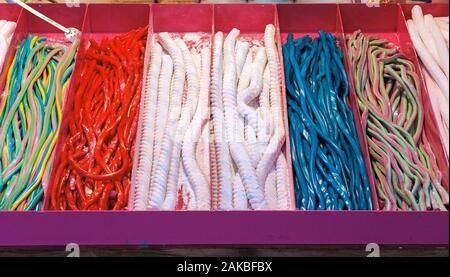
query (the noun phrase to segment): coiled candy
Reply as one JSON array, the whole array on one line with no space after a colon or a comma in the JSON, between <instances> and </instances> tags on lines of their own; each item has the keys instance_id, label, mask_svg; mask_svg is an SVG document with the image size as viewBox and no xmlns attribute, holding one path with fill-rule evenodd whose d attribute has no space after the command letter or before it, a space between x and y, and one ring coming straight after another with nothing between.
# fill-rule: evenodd
<instances>
[{"instance_id":1,"label":"coiled candy","mask_svg":"<svg viewBox=\"0 0 450 277\"><path fill-rule=\"evenodd\" d=\"M223 210L242 210L287 209L291 208L289 193L289 184L287 180L287 170L286 159L282 150L285 142L285 135L283 119L283 109L281 101L280 58L277 51L274 25L268 24L265 29L263 41L245 41L249 38L240 38L240 30L232 29L225 38L220 31L215 35L212 67L211 96L214 147L212 156L217 158L217 178L219 185L213 187L212 195L216 198L213 208Z\"/></svg>"}]
</instances>

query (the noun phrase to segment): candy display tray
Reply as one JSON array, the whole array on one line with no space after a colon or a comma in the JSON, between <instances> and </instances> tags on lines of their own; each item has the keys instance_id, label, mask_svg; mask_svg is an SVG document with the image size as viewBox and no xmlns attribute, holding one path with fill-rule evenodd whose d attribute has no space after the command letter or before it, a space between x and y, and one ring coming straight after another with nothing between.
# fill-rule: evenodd
<instances>
[{"instance_id":1,"label":"candy display tray","mask_svg":"<svg viewBox=\"0 0 450 277\"><path fill-rule=\"evenodd\" d=\"M366 211L188 211L172 212L168 211L74 212L43 211L37 212L0 212L0 246L64 245L68 243L77 243L81 245L198 245L212 244L216 245L231 244L254 245L319 244L362 244L371 243L404 245L409 244L432 245L448 245L449 235L449 212L388 212L379 210L374 180L371 171L367 148L354 93L351 89L349 104L354 112L358 135L369 175L376 211ZM165 31L182 33L187 32L229 32L232 27L240 28L243 34L262 34L267 23L276 25L279 50L281 54L281 43L290 31L296 35L315 34L321 29L335 34L342 51L346 51L345 36L358 29L369 34L375 34L393 41L417 64L417 57L406 29L405 18L408 9L407 5L387 5L376 7L354 4L183 4L174 5L144 4L94 4L82 5L78 8L69 8L62 4L43 4L32 6L65 25L75 27L83 31L82 40L77 60L89 39L99 39L150 24L149 33ZM11 63L13 50L28 32L58 39L64 38L57 30L33 17L25 11L0 3L0 19L17 20L18 24L7 62ZM438 158L438 164L443 173L444 186L448 189L448 160L444 155L442 143L435 131L435 119L430 106L430 102L420 74L426 119L426 130L431 138L432 147ZM55 170L70 116L74 92L81 80L76 63L72 81L65 102L60 136L56 148L52 177ZM433 12L448 14L448 5L431 5ZM290 163L290 148L288 140L284 150ZM4 72L0 80L0 91L4 86ZM287 116L285 111L285 128L288 133ZM290 170L289 180L292 185L293 176ZM425 5L424 11L428 11L429 5ZM283 88L284 106L286 95Z\"/></svg>"}]
</instances>

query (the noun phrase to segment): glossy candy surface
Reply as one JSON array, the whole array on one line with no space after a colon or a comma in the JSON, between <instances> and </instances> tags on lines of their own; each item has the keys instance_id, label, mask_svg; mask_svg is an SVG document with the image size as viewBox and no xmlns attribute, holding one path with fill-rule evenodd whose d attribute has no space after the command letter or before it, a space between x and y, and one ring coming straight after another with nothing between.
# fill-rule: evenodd
<instances>
[{"instance_id":1,"label":"glossy candy surface","mask_svg":"<svg viewBox=\"0 0 450 277\"><path fill-rule=\"evenodd\" d=\"M0 104L0 148L1 152L0 171L0 210L40 210L43 197L44 190L47 185L53 157L53 150L58 136L61 119L61 112L67 87L73 70L75 53L79 43L79 39L68 47L60 43L48 40L44 37L29 35L19 46L13 61L7 72L7 83Z\"/></svg>"},{"instance_id":2,"label":"glossy candy surface","mask_svg":"<svg viewBox=\"0 0 450 277\"><path fill-rule=\"evenodd\" d=\"M437 166L435 157L432 151L424 129L424 112L421 100L421 88L414 64L391 43L373 36L369 37L365 35L358 30L348 38L348 54L356 92L368 143L372 166L374 171L380 205L385 210L446 210L445 206L448 202L448 193L441 184L442 175Z\"/></svg>"},{"instance_id":3,"label":"glossy candy surface","mask_svg":"<svg viewBox=\"0 0 450 277\"><path fill-rule=\"evenodd\" d=\"M147 28L141 28L119 36L103 39L99 44L92 40L89 48L81 58L81 71L82 81L76 92L74 103L74 111L69 123L69 134L64 143L64 148L51 192L50 209L57 210L122 210L127 208L132 161L132 156L137 125L140 97L142 86L143 64L147 34Z\"/></svg>"},{"instance_id":4,"label":"glossy candy surface","mask_svg":"<svg viewBox=\"0 0 450 277\"><path fill-rule=\"evenodd\" d=\"M347 97L349 92L347 78L342 61L342 54L336 44L336 38L330 34L321 31L318 38L313 41L309 35L294 40L292 34L288 35L287 42L283 46L284 63L288 102L288 110L291 148L297 204L297 208L304 210L373 210L370 189L354 123L353 114L347 103Z\"/></svg>"}]
</instances>

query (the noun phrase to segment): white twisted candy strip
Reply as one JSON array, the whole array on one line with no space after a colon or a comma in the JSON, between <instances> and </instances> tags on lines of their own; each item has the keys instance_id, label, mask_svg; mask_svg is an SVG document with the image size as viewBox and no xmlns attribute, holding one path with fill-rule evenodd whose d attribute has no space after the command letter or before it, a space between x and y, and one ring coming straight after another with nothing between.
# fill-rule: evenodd
<instances>
[{"instance_id":1,"label":"white twisted candy strip","mask_svg":"<svg viewBox=\"0 0 450 277\"><path fill-rule=\"evenodd\" d=\"M195 154L195 147L199 140L201 135L202 127L207 122L209 113L208 112L208 107L210 74L210 52L208 48L204 48L201 52L201 70L200 93L198 102L199 104L197 111L184 136L182 148L182 153L183 165L190 183L191 183L197 199L197 208L201 210L209 210L211 207L210 190L209 185L197 161Z\"/></svg>"},{"instance_id":2,"label":"white twisted candy strip","mask_svg":"<svg viewBox=\"0 0 450 277\"><path fill-rule=\"evenodd\" d=\"M248 203L248 199L246 193L245 188L240 177L238 173L237 172L234 176L233 181L233 209L236 210L248 210L249 208Z\"/></svg>"},{"instance_id":3,"label":"white twisted candy strip","mask_svg":"<svg viewBox=\"0 0 450 277\"><path fill-rule=\"evenodd\" d=\"M232 203L233 192L232 191L232 167L228 143L226 142L225 125L223 110L222 93L222 75L223 53L223 33L219 32L214 35L214 47L212 67L211 94L211 107L214 136L215 152L217 164L217 171L219 178L219 192L215 193L219 195L218 209L223 210L230 210L233 208Z\"/></svg>"},{"instance_id":4,"label":"white twisted candy strip","mask_svg":"<svg viewBox=\"0 0 450 277\"><path fill-rule=\"evenodd\" d=\"M251 51L250 50L247 54L243 68L239 77L237 90L238 94L245 89L250 85L253 60Z\"/></svg>"},{"instance_id":5,"label":"white twisted candy strip","mask_svg":"<svg viewBox=\"0 0 450 277\"><path fill-rule=\"evenodd\" d=\"M268 205L269 209L274 210L278 209L277 194L276 186L277 184L277 173L275 165L270 171L268 175L264 186L264 190Z\"/></svg>"},{"instance_id":6,"label":"white twisted candy strip","mask_svg":"<svg viewBox=\"0 0 450 277\"><path fill-rule=\"evenodd\" d=\"M281 153L278 157L276 164L276 181L277 203L277 208L280 210L286 210L290 209L290 196L289 185L287 177L288 173L287 162L284 153Z\"/></svg>"},{"instance_id":7,"label":"white twisted candy strip","mask_svg":"<svg viewBox=\"0 0 450 277\"><path fill-rule=\"evenodd\" d=\"M449 101L449 85L448 80L445 75L441 70L439 66L433 58L427 49L424 43L421 39L417 31L415 24L412 20L408 20L407 23L408 29L410 36L418 55L430 74L438 85L443 93L447 101Z\"/></svg>"},{"instance_id":8,"label":"white twisted candy strip","mask_svg":"<svg viewBox=\"0 0 450 277\"><path fill-rule=\"evenodd\" d=\"M421 38L426 44L432 57L433 57L435 61L439 63L439 55L434 41L431 33L426 28L423 14L422 10L420 6L417 5L412 8L412 19L414 23Z\"/></svg>"},{"instance_id":9,"label":"white twisted candy strip","mask_svg":"<svg viewBox=\"0 0 450 277\"><path fill-rule=\"evenodd\" d=\"M8 50L9 45L11 42L14 31L16 27L16 23L15 22L11 22L4 20L0 20L0 73Z\"/></svg>"},{"instance_id":10,"label":"white twisted candy strip","mask_svg":"<svg viewBox=\"0 0 450 277\"><path fill-rule=\"evenodd\" d=\"M256 170L259 184L264 184L271 167L277 159L281 152L281 149L285 140L284 123L283 125L281 94L280 87L281 81L279 73L279 66L277 57L277 53L275 41L275 28L272 24L266 25L266 30L264 35L264 39L268 60L270 76L270 99L271 113L274 118L274 126L275 130L274 134L271 138L268 146Z\"/></svg>"},{"instance_id":11,"label":"white twisted candy strip","mask_svg":"<svg viewBox=\"0 0 450 277\"><path fill-rule=\"evenodd\" d=\"M201 56L200 54L194 51L193 53L192 51L192 56L196 71L197 71L197 73L201 75ZM199 103L198 104L199 99L200 91L197 91L197 96L193 98L192 108L193 106L192 114L194 115L196 112L197 107L198 109ZM199 87L200 87L201 77L200 75L200 78L198 79L199 83Z\"/></svg>"},{"instance_id":12,"label":"white twisted candy strip","mask_svg":"<svg viewBox=\"0 0 450 277\"><path fill-rule=\"evenodd\" d=\"M161 72L159 78L157 106L157 111L155 117L154 145L155 150L153 154L152 175L151 182L153 183L154 178L158 165L158 160L160 156L165 130L167 126L167 121L169 113L170 101L170 93L172 80L173 68L173 64L172 60L169 55L164 54L162 59L162 63Z\"/></svg>"},{"instance_id":13,"label":"white twisted candy strip","mask_svg":"<svg viewBox=\"0 0 450 277\"><path fill-rule=\"evenodd\" d=\"M248 119L249 126L256 130L257 128L257 117L255 109L248 104L258 97L262 90L263 84L263 75L265 67L267 60L265 49L264 47L258 47L256 57L252 66L251 75L251 79L250 84L247 88L240 92L238 92L238 97L237 101L238 105L238 110L244 118Z\"/></svg>"},{"instance_id":14,"label":"white twisted candy strip","mask_svg":"<svg viewBox=\"0 0 450 277\"><path fill-rule=\"evenodd\" d=\"M187 90L186 100L182 107L181 113L181 117L176 129L172 152L172 158L170 164L170 168L167 185L166 197L161 207L163 210L173 210L176 205L177 193L178 175L180 164L180 155L182 146L182 142L186 131L192 119L194 109L193 105L194 99L197 96L199 88L199 77L191 54L184 41L178 38L175 41L182 53L184 62L186 66Z\"/></svg>"},{"instance_id":15,"label":"white twisted candy strip","mask_svg":"<svg viewBox=\"0 0 450 277\"><path fill-rule=\"evenodd\" d=\"M267 60L265 49L264 47L258 47L255 60L252 66L250 86L238 93L238 110L243 118L245 119L245 135L247 142L247 147L249 150L253 166L256 167L259 160L256 146L256 131L258 127L258 116L254 107L250 106L250 102L257 98L261 92L263 87L263 76L264 70Z\"/></svg>"},{"instance_id":16,"label":"white twisted candy strip","mask_svg":"<svg viewBox=\"0 0 450 277\"><path fill-rule=\"evenodd\" d=\"M174 66L174 74L172 83L171 100L171 110L169 116L169 121L177 122L180 118L183 97L184 87L186 76L186 66L183 58L183 54L176 44L172 39L168 33L160 33L159 35L162 45L172 58Z\"/></svg>"},{"instance_id":17,"label":"white twisted candy strip","mask_svg":"<svg viewBox=\"0 0 450 277\"><path fill-rule=\"evenodd\" d=\"M425 15L424 17L425 25L427 29L431 34L438 52L439 58L439 63L447 78L449 78L449 54L444 37L443 36L432 15Z\"/></svg>"},{"instance_id":18,"label":"white twisted candy strip","mask_svg":"<svg viewBox=\"0 0 450 277\"><path fill-rule=\"evenodd\" d=\"M236 62L237 78L239 79L245 63L247 61L247 57L249 52L249 46L247 42L243 42L239 41L236 44Z\"/></svg>"},{"instance_id":19,"label":"white twisted candy strip","mask_svg":"<svg viewBox=\"0 0 450 277\"><path fill-rule=\"evenodd\" d=\"M274 133L274 128L273 119L270 115L270 72L268 64L265 68L263 78L263 89L261 93L259 98L260 112L261 118L264 118L267 125L264 124L260 126L257 133L258 139L262 135L269 135L268 141ZM269 131L264 134L260 133L264 131Z\"/></svg>"},{"instance_id":20,"label":"white twisted candy strip","mask_svg":"<svg viewBox=\"0 0 450 277\"><path fill-rule=\"evenodd\" d=\"M183 200L184 207L181 207L181 210L195 210L197 207L197 202L194 190L193 190L192 186L189 181L184 168L183 166L180 166L179 171L179 177L177 189L178 192L181 192L181 195L178 195L178 197L182 196L181 197Z\"/></svg>"},{"instance_id":21,"label":"white twisted candy strip","mask_svg":"<svg viewBox=\"0 0 450 277\"><path fill-rule=\"evenodd\" d=\"M165 197L167 188L167 182L170 166L174 133L180 114L182 102L182 97L184 88L185 74L185 66L182 54L174 42L167 33L160 33L159 37L164 48L168 52L172 59L173 63L173 77L170 98L169 117L165 131L159 156L157 159L157 167L153 176L150 188L149 207L152 208L160 208Z\"/></svg>"},{"instance_id":22,"label":"white twisted candy strip","mask_svg":"<svg viewBox=\"0 0 450 277\"><path fill-rule=\"evenodd\" d=\"M211 187L211 179L210 158L209 160L210 154L210 122L208 117L207 121L202 128L200 141L199 142L197 146L196 153L196 160L200 167L201 171L207 182ZM208 73L209 75L209 70Z\"/></svg>"},{"instance_id":23,"label":"white twisted candy strip","mask_svg":"<svg viewBox=\"0 0 450 277\"><path fill-rule=\"evenodd\" d=\"M145 78L145 88L143 94L143 98L141 106L141 117L140 142L136 150L137 152L137 164L135 178L132 183L135 185L132 195L131 204L133 210L145 210L147 206L150 178L152 167L154 144L153 146L155 118L154 114L156 109L156 101L158 86L158 79L161 67L162 59L162 47L156 42L151 49L151 62Z\"/></svg>"},{"instance_id":24,"label":"white twisted candy strip","mask_svg":"<svg viewBox=\"0 0 450 277\"><path fill-rule=\"evenodd\" d=\"M447 50L449 47L449 25L447 21L447 23L442 21L437 18L434 19L436 19L436 23L438 26L441 32L442 36L443 36L447 46Z\"/></svg>"},{"instance_id":25,"label":"white twisted candy strip","mask_svg":"<svg viewBox=\"0 0 450 277\"><path fill-rule=\"evenodd\" d=\"M425 81L427 88L428 93L430 94L430 98L433 110L437 118L437 123L439 131L444 137L444 146L448 158L449 155L449 129L448 131L449 123L449 107L444 96L435 82L431 77L427 70L424 67L422 73L423 71Z\"/></svg>"},{"instance_id":26,"label":"white twisted candy strip","mask_svg":"<svg viewBox=\"0 0 450 277\"><path fill-rule=\"evenodd\" d=\"M234 29L228 34L224 44L224 70L223 93L223 97L225 120L231 155L236 164L252 208L253 209L265 209L267 205L264 198L264 195L258 184L255 170L252 166L249 156L242 142L237 139L234 133L238 121L236 104L237 92L236 67L234 51L237 36L239 35L239 30Z\"/></svg>"}]
</instances>

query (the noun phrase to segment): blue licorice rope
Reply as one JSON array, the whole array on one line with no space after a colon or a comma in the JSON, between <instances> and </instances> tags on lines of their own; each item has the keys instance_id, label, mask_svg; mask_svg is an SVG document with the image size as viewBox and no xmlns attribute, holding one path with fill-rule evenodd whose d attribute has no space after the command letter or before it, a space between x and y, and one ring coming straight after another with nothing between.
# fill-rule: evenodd
<instances>
[{"instance_id":1,"label":"blue licorice rope","mask_svg":"<svg viewBox=\"0 0 450 277\"><path fill-rule=\"evenodd\" d=\"M318 39L313 40L309 35L294 40L292 34L288 35L287 41L283 46L283 52L286 81L290 137L297 207L302 210L373 210L370 188L358 139L353 119L353 114L347 103L348 91L348 81L342 61L342 54L336 44L336 38L330 34L320 31Z\"/></svg>"}]
</instances>

